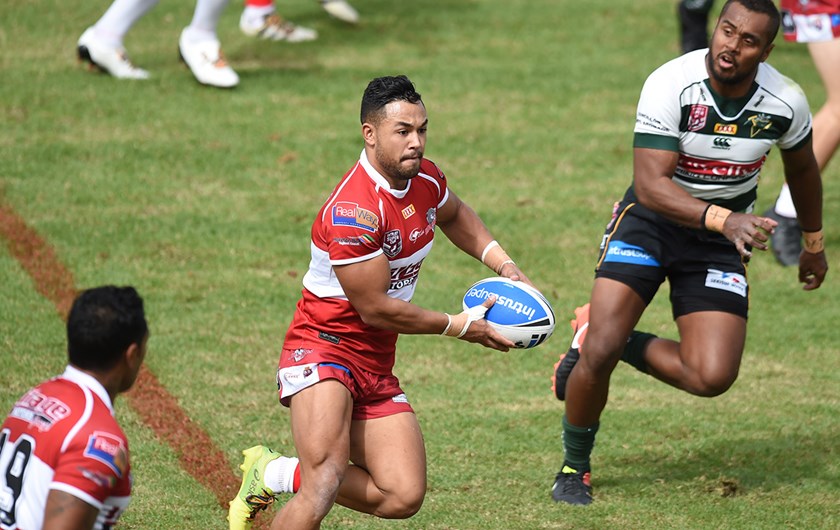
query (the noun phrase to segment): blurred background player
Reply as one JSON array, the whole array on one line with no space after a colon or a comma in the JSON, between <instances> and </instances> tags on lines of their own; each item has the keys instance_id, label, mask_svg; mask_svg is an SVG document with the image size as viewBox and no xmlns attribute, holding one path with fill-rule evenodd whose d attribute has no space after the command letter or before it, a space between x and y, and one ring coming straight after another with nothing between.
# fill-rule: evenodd
<instances>
[{"instance_id":1,"label":"blurred background player","mask_svg":"<svg viewBox=\"0 0 840 530\"><path fill-rule=\"evenodd\" d=\"M682 52L684 53L708 47L708 32L709 14L714 3L714 0L680 0L678 7L678 17L680 33L680 41Z\"/></svg>"},{"instance_id":2,"label":"blurred background player","mask_svg":"<svg viewBox=\"0 0 840 530\"><path fill-rule=\"evenodd\" d=\"M148 330L142 300L133 287L102 286L85 291L73 302L66 325L69 363L63 374L42 383L29 391L16 402L0 431L0 527L23 530L85 529L106 530L112 528L129 503L132 484L128 442L114 415L113 403L117 395L128 390L136 380L146 352Z\"/></svg>"},{"instance_id":3,"label":"blurred background player","mask_svg":"<svg viewBox=\"0 0 840 530\"><path fill-rule=\"evenodd\" d=\"M825 168L840 144L840 0L781 0L783 37L788 41L806 43L814 64L822 80L826 93L826 101L813 118L813 145L815 157L821 170ZM797 265L802 248L801 230L788 186L785 182L774 205L764 214L778 222L778 226L771 237L771 245L775 256L782 266Z\"/></svg>"},{"instance_id":4,"label":"blurred background player","mask_svg":"<svg viewBox=\"0 0 840 530\"><path fill-rule=\"evenodd\" d=\"M123 44L124 37L137 21L158 4L158 0L115 0L100 19L83 33L77 44L79 59L117 78L126 79L146 79L150 76L149 72L134 65L129 58ZM216 31L219 20L229 0L197 0L192 22L180 33L179 44L180 56L197 80L205 85L221 88L231 88L238 85L239 77L224 58ZM274 15L277 26L271 32L272 40L285 40L289 42L300 42L316 39L317 33L307 28L300 28Z\"/></svg>"},{"instance_id":5,"label":"blurred background player","mask_svg":"<svg viewBox=\"0 0 840 530\"><path fill-rule=\"evenodd\" d=\"M277 14L273 0L245 0L245 7L240 18L240 29L247 35L275 41L302 42L317 39L317 32L313 29L302 27L285 20ZM359 20L359 14L346 0L319 0L321 7L329 14L339 20L355 25Z\"/></svg>"}]
</instances>

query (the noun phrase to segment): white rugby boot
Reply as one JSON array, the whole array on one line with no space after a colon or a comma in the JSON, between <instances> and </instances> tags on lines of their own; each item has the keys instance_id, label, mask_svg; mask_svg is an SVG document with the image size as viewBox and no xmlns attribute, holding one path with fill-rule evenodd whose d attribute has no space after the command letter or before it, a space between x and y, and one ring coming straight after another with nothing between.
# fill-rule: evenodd
<instances>
[{"instance_id":1,"label":"white rugby boot","mask_svg":"<svg viewBox=\"0 0 840 530\"><path fill-rule=\"evenodd\" d=\"M313 29L297 25L284 19L275 13L271 13L260 17L256 24L243 12L240 18L239 26L242 32L246 35L272 41L285 41L290 43L294 43L310 41L317 39L318 35L317 31Z\"/></svg>"},{"instance_id":2,"label":"white rugby boot","mask_svg":"<svg viewBox=\"0 0 840 530\"><path fill-rule=\"evenodd\" d=\"M222 53L220 42L216 39L193 42L185 38L186 28L181 34L179 41L179 49L180 57L189 68L199 83L220 88L231 88L237 86L239 82L239 78L235 71L228 65Z\"/></svg>"},{"instance_id":3,"label":"white rugby boot","mask_svg":"<svg viewBox=\"0 0 840 530\"><path fill-rule=\"evenodd\" d=\"M150 78L149 72L136 66L130 61L124 48L110 45L103 42L97 38L93 27L89 27L81 36L77 43L77 52L80 61L87 62L90 68L96 68L116 78L142 80Z\"/></svg>"},{"instance_id":4,"label":"white rugby boot","mask_svg":"<svg viewBox=\"0 0 840 530\"><path fill-rule=\"evenodd\" d=\"M321 7L331 16L346 23L355 24L359 22L359 13L345 0L319 0Z\"/></svg>"}]
</instances>

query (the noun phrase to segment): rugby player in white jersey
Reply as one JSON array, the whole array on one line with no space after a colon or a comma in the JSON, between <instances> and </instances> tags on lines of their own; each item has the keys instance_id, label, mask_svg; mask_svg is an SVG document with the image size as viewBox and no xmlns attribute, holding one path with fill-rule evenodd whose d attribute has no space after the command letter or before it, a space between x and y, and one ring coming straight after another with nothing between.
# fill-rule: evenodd
<instances>
[{"instance_id":1,"label":"rugby player in white jersey","mask_svg":"<svg viewBox=\"0 0 840 530\"><path fill-rule=\"evenodd\" d=\"M68 316L67 328L69 364L63 374L42 383L29 391L17 401L0 429L0 528L18 530L110 530L129 503L132 484L128 442L114 415L113 403L117 395L127 390L133 385L145 356L148 331L142 300L133 287L102 286L85 291L75 301Z\"/></svg>"},{"instance_id":2,"label":"rugby player in white jersey","mask_svg":"<svg viewBox=\"0 0 840 530\"><path fill-rule=\"evenodd\" d=\"M771 0L728 0L723 7L712 36L710 48L688 53L663 65L649 76L642 90L637 110L634 143L633 183L615 209L603 237L590 302L576 311L574 343L555 368L555 394L566 403L563 425L564 460L551 492L554 501L572 504L589 504L592 500L590 457L601 414L606 404L611 373L620 359L661 381L698 396L712 397L724 393L737 378L746 336L748 304L747 262L753 249L766 250L768 237L776 225L774 220L753 214L759 173L770 148L777 144L804 235L804 249L799 262L799 279L807 290L817 289L826 277L827 263L823 248L821 177L811 144L811 119L807 101L798 86L765 63L780 25L780 14ZM670 340L633 330L664 279L670 282L672 309L681 340Z\"/></svg>"},{"instance_id":3,"label":"rugby player in white jersey","mask_svg":"<svg viewBox=\"0 0 840 530\"><path fill-rule=\"evenodd\" d=\"M455 315L428 310L411 303L422 263L431 249L437 226L459 249L481 261L499 275L531 283L493 238L477 214L450 189L442 171L424 156L428 118L424 104L408 77L380 77L370 82L362 98L361 117L364 148L359 159L340 181L316 217L311 233L311 262L303 281L304 289L282 349L277 376L281 404L290 407L292 432L298 458L287 458L262 445L246 449L241 490L231 502L228 517L231 530L249 528L257 511L271 503L279 492L296 493L278 512L270 528L316 529L335 503L383 518L409 518L420 509L426 490L426 457L421 431L412 408L392 371L398 334L442 334L506 352L513 344L494 331L482 317L492 301Z\"/></svg>"}]
</instances>

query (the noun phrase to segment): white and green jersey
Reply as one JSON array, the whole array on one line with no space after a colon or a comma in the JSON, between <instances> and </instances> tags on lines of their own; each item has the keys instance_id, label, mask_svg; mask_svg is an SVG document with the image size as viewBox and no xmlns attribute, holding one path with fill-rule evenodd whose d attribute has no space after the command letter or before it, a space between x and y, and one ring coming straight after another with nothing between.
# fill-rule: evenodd
<instances>
[{"instance_id":1,"label":"white and green jersey","mask_svg":"<svg viewBox=\"0 0 840 530\"><path fill-rule=\"evenodd\" d=\"M666 63L651 74L644 84L638 105L634 135L634 147L661 149L679 152L679 159L672 180L694 197L738 211L753 211L760 171L772 146L777 143L782 150L798 150L811 136L811 116L806 97L798 85L766 63L761 63L755 80L748 94L739 99L727 99L712 91L706 67L707 49L691 52Z\"/></svg>"}]
</instances>

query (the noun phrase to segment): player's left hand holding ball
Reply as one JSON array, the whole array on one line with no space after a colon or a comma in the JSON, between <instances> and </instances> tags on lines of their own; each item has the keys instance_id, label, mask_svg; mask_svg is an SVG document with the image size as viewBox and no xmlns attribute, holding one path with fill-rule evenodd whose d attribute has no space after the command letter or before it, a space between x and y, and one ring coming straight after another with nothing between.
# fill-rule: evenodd
<instances>
[{"instance_id":1,"label":"player's left hand holding ball","mask_svg":"<svg viewBox=\"0 0 840 530\"><path fill-rule=\"evenodd\" d=\"M452 336L469 342L481 344L486 347L505 352L514 347L514 343L504 337L486 321L484 317L489 308L495 303L497 297L491 296L478 305L467 308L457 315L450 315L450 324L442 334Z\"/></svg>"}]
</instances>

